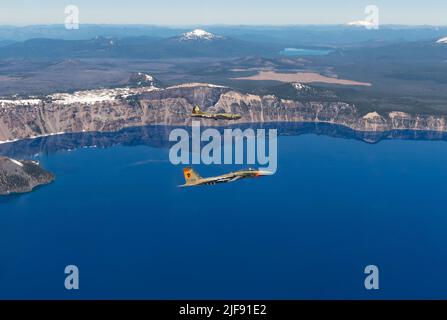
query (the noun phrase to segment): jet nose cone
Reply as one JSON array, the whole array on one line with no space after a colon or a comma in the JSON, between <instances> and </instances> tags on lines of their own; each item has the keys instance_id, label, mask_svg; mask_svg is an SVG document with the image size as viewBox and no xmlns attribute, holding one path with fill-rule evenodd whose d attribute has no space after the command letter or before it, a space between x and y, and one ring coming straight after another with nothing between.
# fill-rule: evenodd
<instances>
[{"instance_id":1,"label":"jet nose cone","mask_svg":"<svg viewBox=\"0 0 447 320\"><path fill-rule=\"evenodd\" d=\"M274 173L269 171L262 170L258 170L257 173L258 176L270 176L274 175Z\"/></svg>"}]
</instances>

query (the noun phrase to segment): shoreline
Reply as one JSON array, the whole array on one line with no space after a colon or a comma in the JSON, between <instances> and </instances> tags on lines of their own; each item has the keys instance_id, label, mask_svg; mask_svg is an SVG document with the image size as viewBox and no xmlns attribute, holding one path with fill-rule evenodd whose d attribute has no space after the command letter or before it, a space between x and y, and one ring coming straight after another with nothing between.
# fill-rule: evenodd
<instances>
[{"instance_id":1,"label":"shoreline","mask_svg":"<svg viewBox=\"0 0 447 320\"><path fill-rule=\"evenodd\" d=\"M341 123L326 121L280 121L276 122L270 121L268 122L247 122L227 123L226 125L218 124L213 125L205 124L200 124L204 127L213 128L221 128L234 127L238 125L272 125L276 124L280 125L293 124L324 124L337 126L351 130L354 132L364 134L384 134L394 132L411 132L445 134L447 135L447 130L443 131L439 130L431 130L416 128L396 128L389 130L360 130ZM0 145L10 144L18 142L48 137L74 134L91 133L116 133L126 129L149 127L162 127L179 128L192 127L191 124L187 125L181 125L163 124L157 123L159 124L152 124L133 126L124 127L117 130L106 131L88 130L65 132L52 133L24 138L12 139L13 140L0 141Z\"/></svg>"},{"instance_id":2,"label":"shoreline","mask_svg":"<svg viewBox=\"0 0 447 320\"><path fill-rule=\"evenodd\" d=\"M0 141L0 145L17 142L27 140L32 140L40 138L52 136L63 135L69 133L80 133L85 132L87 131L82 131L80 132L64 132L52 133L41 135L23 138L14 139L12 140Z\"/></svg>"}]
</instances>

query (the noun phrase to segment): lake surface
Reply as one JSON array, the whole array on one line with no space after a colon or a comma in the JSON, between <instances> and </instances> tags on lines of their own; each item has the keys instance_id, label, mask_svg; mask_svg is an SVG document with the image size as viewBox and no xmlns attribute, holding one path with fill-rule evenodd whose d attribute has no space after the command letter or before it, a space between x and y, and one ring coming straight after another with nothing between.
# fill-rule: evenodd
<instances>
[{"instance_id":1,"label":"lake surface","mask_svg":"<svg viewBox=\"0 0 447 320\"><path fill-rule=\"evenodd\" d=\"M0 146L0 154L38 159L43 166L56 174L56 182L25 195L0 198L0 298L60 298L231 299L328 299L447 298L447 213L445 202L447 187L447 144L443 135L418 133L395 133L396 140L389 139L390 135L358 134L342 128L328 125L316 127L298 126L284 129L278 140L278 172L274 176L211 187L184 189L176 187L183 183L182 167L170 165L165 137L170 128L135 129L113 134L80 134L46 138ZM64 267L72 264L80 267L80 290L72 293L64 289ZM364 267L376 264L380 269L380 290L372 292L364 290ZM196 166L203 176L217 175L242 167L228 166ZM424 140L430 137L442 138L436 141Z\"/></svg>"},{"instance_id":2,"label":"lake surface","mask_svg":"<svg viewBox=\"0 0 447 320\"><path fill-rule=\"evenodd\" d=\"M280 52L281 55L288 56L324 56L329 54L333 51L332 50L314 49L294 48L286 48Z\"/></svg>"}]
</instances>

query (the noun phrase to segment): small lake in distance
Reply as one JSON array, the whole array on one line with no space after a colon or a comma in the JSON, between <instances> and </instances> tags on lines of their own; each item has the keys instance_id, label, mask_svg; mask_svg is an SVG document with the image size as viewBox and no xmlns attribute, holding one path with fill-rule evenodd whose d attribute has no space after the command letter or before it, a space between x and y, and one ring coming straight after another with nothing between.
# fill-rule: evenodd
<instances>
[{"instance_id":1,"label":"small lake in distance","mask_svg":"<svg viewBox=\"0 0 447 320\"><path fill-rule=\"evenodd\" d=\"M280 55L289 56L324 56L329 54L333 51L332 50L314 49L294 48L285 48L284 50L280 51Z\"/></svg>"}]
</instances>

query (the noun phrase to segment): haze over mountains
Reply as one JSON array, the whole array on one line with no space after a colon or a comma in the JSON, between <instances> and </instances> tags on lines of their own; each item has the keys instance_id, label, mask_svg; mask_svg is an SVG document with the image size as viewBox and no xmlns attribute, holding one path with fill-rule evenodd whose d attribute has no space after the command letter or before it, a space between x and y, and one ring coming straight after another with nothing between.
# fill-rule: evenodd
<instances>
[{"instance_id":1,"label":"haze over mountains","mask_svg":"<svg viewBox=\"0 0 447 320\"><path fill-rule=\"evenodd\" d=\"M281 48L276 45L269 45L216 35L197 28L196 30L167 38L160 38L145 36L120 38L114 37L98 37L86 40L71 40L40 38L36 38L4 45L0 49L0 58L96 58L100 57L119 58L162 58L185 57L212 57L249 55L263 52L267 55L275 54Z\"/></svg>"},{"instance_id":2,"label":"haze over mountains","mask_svg":"<svg viewBox=\"0 0 447 320\"><path fill-rule=\"evenodd\" d=\"M333 44L347 44L355 42L378 41L414 41L433 38L437 39L447 36L447 26L415 26L381 25L379 30L368 30L364 28L351 26L347 25L319 25L275 26L221 26L217 25L203 26L199 28L216 35L238 39L259 42L299 44L316 44L320 43ZM78 30L68 30L62 25L39 25L22 27L8 26L0 26L0 41L5 40L19 42L35 38L42 38L72 40L88 40L97 37L127 38L138 37L166 38L175 37L193 30L198 27L166 27L146 25L102 25L82 24Z\"/></svg>"},{"instance_id":3,"label":"haze over mountains","mask_svg":"<svg viewBox=\"0 0 447 320\"><path fill-rule=\"evenodd\" d=\"M34 59L45 58L108 58L153 59L191 57L231 57L253 55L274 56L285 47L298 47L303 46L348 48L353 46L363 48L378 47L386 54L391 54L398 47L408 47L409 52L398 52L407 55L424 55L423 49L431 50L437 56L444 55L444 50L430 45L446 43L447 28L423 27L412 28L406 27L383 27L378 30L368 30L353 23L354 26L330 26L286 27L279 29L275 27L242 27L238 29L234 27L210 27L210 30L217 29L223 33L214 33L207 30L197 29L180 33L182 30L150 27L128 27L121 29L117 26L84 26L79 30L69 31L56 26L49 26L20 28L0 27L0 58L30 58ZM95 37L87 38L95 33Z\"/></svg>"},{"instance_id":4,"label":"haze over mountains","mask_svg":"<svg viewBox=\"0 0 447 320\"><path fill-rule=\"evenodd\" d=\"M447 32L447 27L435 27L381 26L379 30L369 30L357 24L350 25L328 26L289 26L285 27L265 26L213 26L187 29L146 26L111 26L81 25L81 29L68 31L62 26L0 27L0 95L5 99L31 99L57 93L70 93L81 90L90 91L119 88L128 85L131 74L151 74L165 88L185 83L207 83L227 86L239 92L261 96L273 95L277 98L302 102L331 103L345 103L355 105L361 115L375 112L386 118L390 112L402 112L414 115L427 114L443 116L447 114L445 102L447 98L447 47L444 42ZM303 83L312 83L311 89L298 92L287 81L302 89ZM137 76L132 85L148 85L147 80ZM354 84L369 84L362 88Z\"/></svg>"}]
</instances>

